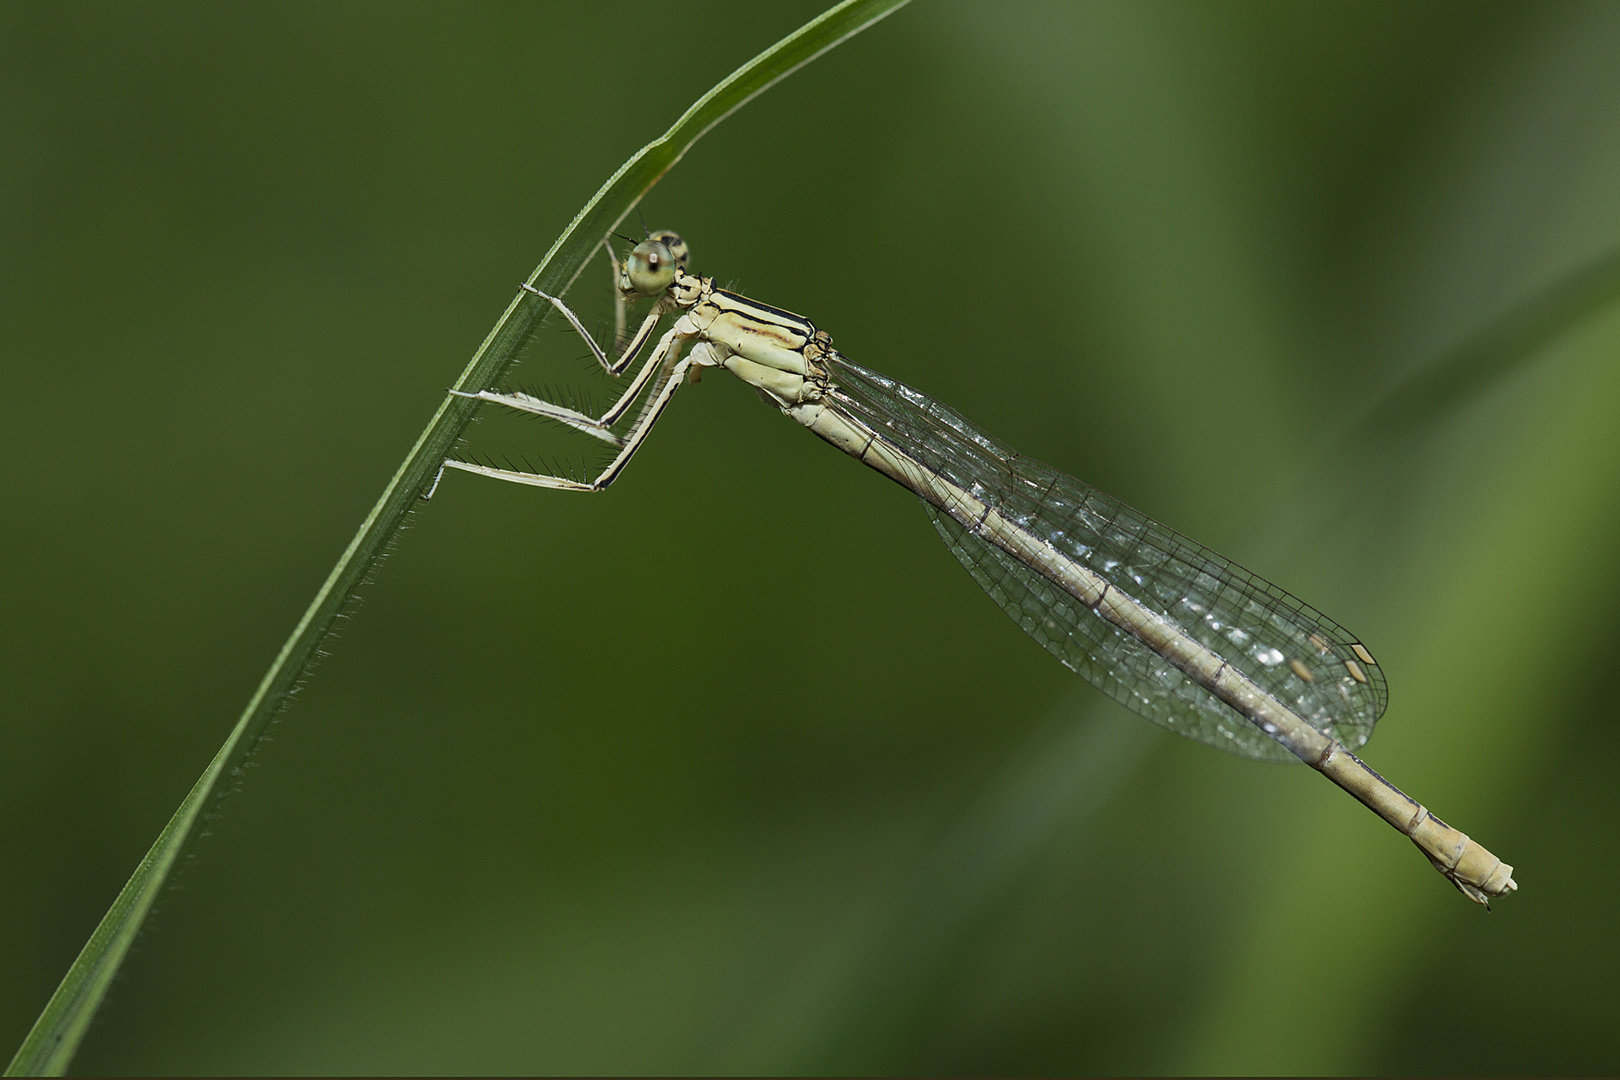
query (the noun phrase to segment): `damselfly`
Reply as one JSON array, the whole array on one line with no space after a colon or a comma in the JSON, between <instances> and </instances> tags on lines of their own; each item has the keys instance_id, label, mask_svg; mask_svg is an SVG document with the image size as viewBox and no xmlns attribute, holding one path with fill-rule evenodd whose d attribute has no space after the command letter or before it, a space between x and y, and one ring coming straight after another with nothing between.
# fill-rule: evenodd
<instances>
[{"instance_id":1,"label":"damselfly","mask_svg":"<svg viewBox=\"0 0 1620 1080\"><path fill-rule=\"evenodd\" d=\"M561 298L523 287L564 315L611 376L627 372L666 314L677 315L615 404L596 418L525 394L484 391L466 396L562 422L613 445L619 452L594 480L586 481L451 460L449 467L513 482L569 491L602 491L621 473L684 380L706 367L724 367L813 433L920 496L943 540L981 586L1020 626L1068 667L1129 708L1176 733L1248 757L1276 761L1300 759L1326 775L1410 839L1459 890L1481 904L1517 888L1508 865L1397 789L1350 752L1365 743L1388 701L1384 676L1368 649L1338 624L1269 582L1056 469L1017 454L938 401L846 359L811 321L717 287L686 269L688 250L679 235L660 231L634 247L621 268L613 259L620 338L626 303L654 297L655 305L616 357L610 357ZM616 428L639 400L642 404L621 434Z\"/></svg>"}]
</instances>

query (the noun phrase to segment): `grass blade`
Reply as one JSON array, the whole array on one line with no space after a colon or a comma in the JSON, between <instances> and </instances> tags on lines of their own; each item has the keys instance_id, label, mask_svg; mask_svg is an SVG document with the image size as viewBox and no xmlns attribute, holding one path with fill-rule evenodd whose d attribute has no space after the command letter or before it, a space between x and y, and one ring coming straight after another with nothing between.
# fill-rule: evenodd
<instances>
[{"instance_id":1,"label":"grass blade","mask_svg":"<svg viewBox=\"0 0 1620 1080\"><path fill-rule=\"evenodd\" d=\"M268 725L300 685L323 640L394 533L427 488L476 409L476 401L447 395L345 550L269 668L233 730L109 908L8 1066L6 1075L59 1075L67 1068L134 939L176 864L183 856L208 808L231 789ZM577 214L528 280L548 293L561 294L579 274L604 235L619 224L641 198L703 134L771 85L902 6L908 0L845 0L773 45L702 96L665 134L633 155ZM475 390L490 386L499 378L551 308L527 292L519 292L457 379L456 389Z\"/></svg>"}]
</instances>

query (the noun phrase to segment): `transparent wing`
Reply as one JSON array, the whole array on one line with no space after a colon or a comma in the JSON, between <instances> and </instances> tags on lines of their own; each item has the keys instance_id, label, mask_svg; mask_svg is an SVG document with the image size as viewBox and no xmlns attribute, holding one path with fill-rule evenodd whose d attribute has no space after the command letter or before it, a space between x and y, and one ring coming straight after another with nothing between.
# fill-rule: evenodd
<instances>
[{"instance_id":1,"label":"transparent wing","mask_svg":"<svg viewBox=\"0 0 1620 1080\"><path fill-rule=\"evenodd\" d=\"M1147 606L1217 653L1295 713L1352 749L1364 745L1387 704L1386 679L1365 648L1337 623L1269 582L1065 473L1018 454L981 432L953 410L913 389L833 354L828 359L839 405L907 453ZM1108 695L1170 731L1240 755L1268 761L1296 761L1292 755L1138 639L1108 622L1042 575L966 530L947 514L929 506L933 522L952 551L989 595L1044 648Z\"/></svg>"}]
</instances>

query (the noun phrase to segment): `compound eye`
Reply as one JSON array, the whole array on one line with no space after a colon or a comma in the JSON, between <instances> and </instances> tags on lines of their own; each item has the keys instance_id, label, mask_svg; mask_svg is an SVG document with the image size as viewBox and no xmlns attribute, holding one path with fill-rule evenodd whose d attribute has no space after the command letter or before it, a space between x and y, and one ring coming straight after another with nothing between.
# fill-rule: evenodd
<instances>
[{"instance_id":1,"label":"compound eye","mask_svg":"<svg viewBox=\"0 0 1620 1080\"><path fill-rule=\"evenodd\" d=\"M651 233L647 238L651 241L661 243L668 249L674 258L678 269L684 271L689 259L689 250L681 234L668 230L659 230Z\"/></svg>"},{"instance_id":2,"label":"compound eye","mask_svg":"<svg viewBox=\"0 0 1620 1080\"><path fill-rule=\"evenodd\" d=\"M625 263L624 273L632 290L644 296L654 296L665 291L674 279L678 270L678 261L667 245L659 240L650 239L639 244L632 250Z\"/></svg>"}]
</instances>

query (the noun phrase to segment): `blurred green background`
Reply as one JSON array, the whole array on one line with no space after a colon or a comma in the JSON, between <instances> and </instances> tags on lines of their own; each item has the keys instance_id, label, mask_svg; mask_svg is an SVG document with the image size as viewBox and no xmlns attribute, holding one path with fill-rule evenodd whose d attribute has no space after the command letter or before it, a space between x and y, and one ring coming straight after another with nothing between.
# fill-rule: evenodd
<instances>
[{"instance_id":1,"label":"blurred green background","mask_svg":"<svg viewBox=\"0 0 1620 1080\"><path fill-rule=\"evenodd\" d=\"M1620 1068L1615 659L1620 643L1620 308L1611 289L1514 337L1501 324L1620 246L1620 6L1598 3L994 4L920 0L774 89L709 135L643 204L648 224L686 232L699 270L817 320L851 357L930 392L1025 452L1058 465L1263 573L1357 631L1385 665L1393 701L1367 760L1518 868L1522 891L1487 914L1452 891L1405 841L1308 769L1258 765L1173 738L1101 698L1017 630L958 567L911 498L809 437L719 374L685 391L612 493L584 499L452 475L401 535L362 605L162 903L75 1063L82 1072L1613 1072ZM0 434L10 477L0 513L0 1045L15 1047L115 893L227 733L263 670L456 373L563 225L619 163L734 67L820 9L817 3L0 6ZM511 382L602 401L609 392L576 340L548 326ZM493 416L470 431L470 453L588 464L589 440ZM606 315L606 268L588 271L572 295L593 320Z\"/></svg>"}]
</instances>

